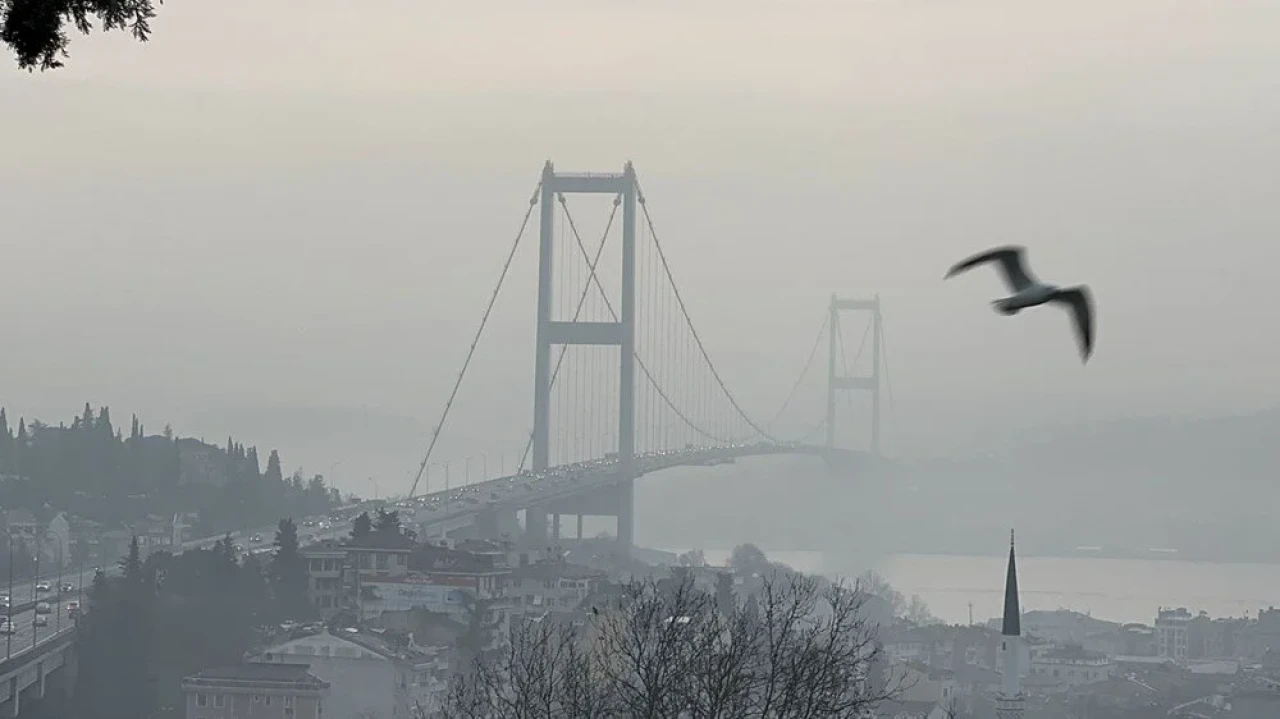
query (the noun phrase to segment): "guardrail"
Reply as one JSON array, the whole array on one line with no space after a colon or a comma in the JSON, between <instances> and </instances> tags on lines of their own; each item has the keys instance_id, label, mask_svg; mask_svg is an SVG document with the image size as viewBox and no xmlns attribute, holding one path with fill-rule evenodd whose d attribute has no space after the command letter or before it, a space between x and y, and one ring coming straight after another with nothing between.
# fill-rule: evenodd
<instances>
[{"instance_id":1,"label":"guardrail","mask_svg":"<svg viewBox=\"0 0 1280 719\"><path fill-rule=\"evenodd\" d=\"M76 625L73 623L61 630L36 641L34 645L28 644L18 651L14 652L0 662L0 680L23 668L28 664L28 655L34 651L42 649L56 649L71 643L74 639Z\"/></svg>"}]
</instances>

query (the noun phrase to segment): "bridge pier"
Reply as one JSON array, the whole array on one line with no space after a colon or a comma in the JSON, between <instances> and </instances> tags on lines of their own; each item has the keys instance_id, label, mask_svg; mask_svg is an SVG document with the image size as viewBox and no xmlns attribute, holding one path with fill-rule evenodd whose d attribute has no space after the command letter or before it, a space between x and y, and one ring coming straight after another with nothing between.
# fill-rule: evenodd
<instances>
[{"instance_id":1,"label":"bridge pier","mask_svg":"<svg viewBox=\"0 0 1280 719\"><path fill-rule=\"evenodd\" d=\"M543 505L528 506L525 510L525 543L530 546L545 546L548 540L547 511Z\"/></svg>"},{"instance_id":2,"label":"bridge pier","mask_svg":"<svg viewBox=\"0 0 1280 719\"><path fill-rule=\"evenodd\" d=\"M579 540L583 539L583 534L584 530L583 525L583 521L584 515L580 512L576 513L577 521L577 527L576 536Z\"/></svg>"},{"instance_id":3,"label":"bridge pier","mask_svg":"<svg viewBox=\"0 0 1280 719\"><path fill-rule=\"evenodd\" d=\"M552 514L552 521L551 538L557 542L561 539L561 515L558 511Z\"/></svg>"},{"instance_id":4,"label":"bridge pier","mask_svg":"<svg viewBox=\"0 0 1280 719\"><path fill-rule=\"evenodd\" d=\"M630 556L634 543L634 491L635 479L624 480L618 487L619 491L617 513L617 535L616 539L619 552L625 556Z\"/></svg>"},{"instance_id":5,"label":"bridge pier","mask_svg":"<svg viewBox=\"0 0 1280 719\"><path fill-rule=\"evenodd\" d=\"M9 716L17 718L20 712L21 704L21 689L17 677L14 677L9 680L10 703L9 701Z\"/></svg>"}]
</instances>

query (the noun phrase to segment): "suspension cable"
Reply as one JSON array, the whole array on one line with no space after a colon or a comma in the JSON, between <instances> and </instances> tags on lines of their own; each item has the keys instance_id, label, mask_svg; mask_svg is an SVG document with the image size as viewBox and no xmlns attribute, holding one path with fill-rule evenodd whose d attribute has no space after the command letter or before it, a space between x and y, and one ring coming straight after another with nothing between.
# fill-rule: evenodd
<instances>
[{"instance_id":1,"label":"suspension cable","mask_svg":"<svg viewBox=\"0 0 1280 719\"><path fill-rule=\"evenodd\" d=\"M442 428L452 407L473 357L516 253L538 199L542 184L539 180L530 200L528 208L506 258L496 285L491 295L456 381L446 402L440 418L432 431L432 436L424 457L420 464L407 497L413 498L420 480L436 445Z\"/></svg>"},{"instance_id":2,"label":"suspension cable","mask_svg":"<svg viewBox=\"0 0 1280 719\"><path fill-rule=\"evenodd\" d=\"M695 431L714 441L723 443L731 441L724 438L716 436L704 430L687 417L673 402L662 387L658 383L647 366L637 352L632 351L637 366L648 381L671 410ZM581 253L584 259L590 261L590 257L582 241L574 220L565 203L563 196L560 197L565 213L565 217ZM594 284L598 290L607 310L614 321L618 322L618 315L592 266L589 282Z\"/></svg>"},{"instance_id":3,"label":"suspension cable","mask_svg":"<svg viewBox=\"0 0 1280 719\"><path fill-rule=\"evenodd\" d=\"M830 318L824 314L823 321L804 366L792 387L789 394L773 417L766 425L771 427L777 422L793 400L807 375L812 365L823 336L827 330Z\"/></svg>"},{"instance_id":4,"label":"suspension cable","mask_svg":"<svg viewBox=\"0 0 1280 719\"><path fill-rule=\"evenodd\" d=\"M712 362L699 334L694 325L675 281L664 251L663 251L642 190L637 179L636 186L639 202L664 271L671 286L678 306L686 322L701 355L717 384L739 416L760 436L772 442L779 442L779 440L755 423L744 411L726 385Z\"/></svg>"}]
</instances>

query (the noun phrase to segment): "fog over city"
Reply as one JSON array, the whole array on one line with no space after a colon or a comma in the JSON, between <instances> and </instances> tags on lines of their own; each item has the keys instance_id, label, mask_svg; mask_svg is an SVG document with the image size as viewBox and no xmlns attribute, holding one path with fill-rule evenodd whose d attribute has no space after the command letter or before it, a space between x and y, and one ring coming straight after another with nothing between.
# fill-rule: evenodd
<instances>
[{"instance_id":1,"label":"fog over city","mask_svg":"<svg viewBox=\"0 0 1280 719\"><path fill-rule=\"evenodd\" d=\"M219 0L158 5L146 43L120 31L70 36L66 66L47 70L22 55L41 27L21 21L45 0L0 1L0 306L0 563L9 585L0 602L0 705L21 711L6 679L78 642L78 677L45 697L44 670L27 716L95 719L108 706L124 715L218 719L233 682L292 682L287 708L335 717L462 716L461 702L513 690L494 658L563 617L558 680L618 693L571 657L592 657L649 602L712 638L753 626L777 569L806 617L858 616L857 631L827 647L849 669L822 716L959 716L1046 717L1140 717L1105 685L1138 675L1174 709L1199 702L1226 717L1275 716L1275 705L1247 701L1280 685L1280 531L1278 527L1280 228L1280 3L1269 1L761 0L641 3ZM623 227L635 209L635 458L619 440L619 348L549 350L546 426L535 423L540 230L555 236L546 336L621 339ZM1082 362L1068 311L1049 305L1003 317L990 303L1011 293L994 265L943 278L954 262L999 245L1021 245L1042 281L1091 289L1096 327L1092 357ZM288 660L350 641L407 672L385 693L366 671ZM648 713L613 705L611 716L700 716L687 695ZM903 667L937 685L904 694L881 680ZM879 302L875 312L828 313L834 298ZM1209 662L1236 662L1228 680L1201 686ZM750 690L733 716L773 716ZM584 261L604 236L599 294ZM616 182L592 197L538 188ZM828 403L828 374L863 384ZM205 606L227 610L195 629L185 613ZM827 586L859 576L859 593Z\"/></svg>"},{"instance_id":2,"label":"fog over city","mask_svg":"<svg viewBox=\"0 0 1280 719\"><path fill-rule=\"evenodd\" d=\"M47 77L6 70L0 83L10 141L0 171L7 263L6 402L14 416L61 417L89 400L172 424L179 433L216 438L235 430L357 493L404 491L449 389L544 158L567 170L614 171L634 161L687 303L714 359L750 414L771 414L801 365L830 293L882 296L892 399L884 414L885 453L904 460L983 454L1046 426L1142 417L1199 418L1261 411L1276 405L1280 346L1266 329L1274 312L1276 143L1275 42L1265 28L1280 15L1273 3L806 3L802 9L755 3L644 6L392 3L376 13L318 1L301 18L284 2L229 2L167 7L146 46L109 34L79 41L85 60ZM530 428L536 250L522 247L436 457L519 450ZM959 256L1004 241L1028 244L1033 265L1051 281L1090 283L1098 303L1098 352L1087 367L1077 361L1064 312L1040 311L1007 322L985 306L1004 291L994 273L976 272L943 284L941 274ZM1019 469L1021 496L1044 492L1048 469ZM1219 456L1220 466L1249 469L1250 457ZM865 446L865 433L850 425L846 445ZM583 221L601 227L603 210Z\"/></svg>"}]
</instances>

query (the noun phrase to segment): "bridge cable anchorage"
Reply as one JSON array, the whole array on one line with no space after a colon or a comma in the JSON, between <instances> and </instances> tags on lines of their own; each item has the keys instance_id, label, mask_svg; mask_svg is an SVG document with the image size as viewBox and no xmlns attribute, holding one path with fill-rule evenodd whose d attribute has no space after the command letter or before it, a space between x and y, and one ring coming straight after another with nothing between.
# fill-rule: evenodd
<instances>
[{"instance_id":1,"label":"bridge cable anchorage","mask_svg":"<svg viewBox=\"0 0 1280 719\"><path fill-rule=\"evenodd\" d=\"M782 442L762 428L747 415L725 383L711 360L699 333L694 325L675 281L665 254L662 248L648 208L645 196L637 178L636 182L637 200L643 212L648 229L667 279L671 286L678 306L692 335L698 350L717 384L740 418L757 434L769 441L776 443Z\"/></svg>"},{"instance_id":2,"label":"bridge cable anchorage","mask_svg":"<svg viewBox=\"0 0 1280 719\"><path fill-rule=\"evenodd\" d=\"M798 392L812 365L823 337L828 329L829 318L824 312L824 318L803 368L793 385L788 396L766 426L773 427L794 399Z\"/></svg>"},{"instance_id":3,"label":"bridge cable anchorage","mask_svg":"<svg viewBox=\"0 0 1280 719\"><path fill-rule=\"evenodd\" d=\"M653 387L671 410L695 431L716 442L725 443L730 441L722 437L718 437L702 429L685 415L674 403L659 384L646 364L637 352L633 352L636 364L646 379ZM614 322L619 321L618 316L610 300L592 266L588 282L596 287L607 310ZM566 220L577 243L578 248L584 260L590 261L590 256L585 247L573 218L562 196L561 201L565 209Z\"/></svg>"},{"instance_id":4,"label":"bridge cable anchorage","mask_svg":"<svg viewBox=\"0 0 1280 719\"><path fill-rule=\"evenodd\" d=\"M596 265L597 266L606 244L621 201L621 195L616 195L615 199L605 228L594 255L588 259L589 271L594 278ZM559 374L568 349L568 345L561 345L556 364L550 376L549 384L553 387ZM573 317L573 321L577 322L581 315L592 285L588 282L584 287L582 292L578 299ZM523 470L533 443L534 437L531 432L517 469L517 474ZM561 206L568 207L564 205L564 196L560 193Z\"/></svg>"},{"instance_id":5,"label":"bridge cable anchorage","mask_svg":"<svg viewBox=\"0 0 1280 719\"><path fill-rule=\"evenodd\" d=\"M408 495L410 499L414 497L418 486L455 400L488 321L534 209L537 204L542 184L539 180L529 202L529 206L509 250L496 285L491 295L456 381L446 402L439 421L433 428L431 439L423 459L420 464Z\"/></svg>"}]
</instances>

